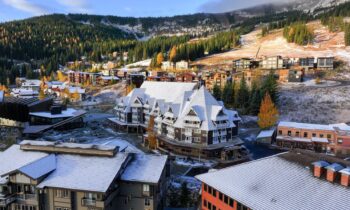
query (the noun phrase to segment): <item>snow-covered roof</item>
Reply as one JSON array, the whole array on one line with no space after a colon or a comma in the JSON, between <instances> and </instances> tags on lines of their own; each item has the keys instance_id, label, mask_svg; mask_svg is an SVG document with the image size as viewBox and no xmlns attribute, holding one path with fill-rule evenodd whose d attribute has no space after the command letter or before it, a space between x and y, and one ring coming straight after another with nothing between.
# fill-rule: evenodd
<instances>
[{"instance_id":1,"label":"snow-covered roof","mask_svg":"<svg viewBox=\"0 0 350 210\"><path fill-rule=\"evenodd\" d=\"M350 126L344 123L334 124L325 125L321 124L300 123L294 122L282 122L284 121L280 122L278 126L281 127L286 127L300 129L320 130L333 131L337 131L335 130L342 131L350 131Z\"/></svg>"},{"instance_id":2,"label":"snow-covered roof","mask_svg":"<svg viewBox=\"0 0 350 210\"><path fill-rule=\"evenodd\" d=\"M80 87L69 87L69 93L73 94L74 93L78 92L80 94L85 94L85 92L86 90Z\"/></svg>"},{"instance_id":3,"label":"snow-covered roof","mask_svg":"<svg viewBox=\"0 0 350 210\"><path fill-rule=\"evenodd\" d=\"M263 130L265 131L261 131L257 137L257 139L264 138L268 138L272 137L275 131L276 130Z\"/></svg>"},{"instance_id":4,"label":"snow-covered roof","mask_svg":"<svg viewBox=\"0 0 350 210\"><path fill-rule=\"evenodd\" d=\"M122 174L121 179L124 181L139 182L156 184L159 180L165 167L167 159L167 156L161 155L151 155L139 154L135 154L133 159L131 163L130 162L124 173Z\"/></svg>"},{"instance_id":5,"label":"snow-covered roof","mask_svg":"<svg viewBox=\"0 0 350 210\"><path fill-rule=\"evenodd\" d=\"M281 127L286 127L300 129L304 129L321 130L326 130L331 131L335 130L329 125L315 124L303 123L291 122L287 122L281 121L278 126Z\"/></svg>"},{"instance_id":6,"label":"snow-covered roof","mask_svg":"<svg viewBox=\"0 0 350 210\"><path fill-rule=\"evenodd\" d=\"M71 155L57 155L57 169L50 174L47 178L38 185L38 188L50 187L77 190L97 192L106 192L109 187L120 171L124 164L129 154L123 153L119 153L112 158L106 157L87 156Z\"/></svg>"},{"instance_id":7,"label":"snow-covered roof","mask_svg":"<svg viewBox=\"0 0 350 210\"><path fill-rule=\"evenodd\" d=\"M202 175L196 176L196 178L223 193L252 209L286 210L293 209L318 209L345 210L349 209L350 203L349 197L350 195L350 190L338 184L331 183L322 179L315 178L311 170L306 165L299 163L307 157L306 155L298 154L285 153L280 155L270 157L238 165Z\"/></svg>"},{"instance_id":8,"label":"snow-covered roof","mask_svg":"<svg viewBox=\"0 0 350 210\"><path fill-rule=\"evenodd\" d=\"M11 172L19 169L29 164L48 156L49 154L41 152L21 151L19 145L14 145L9 148L3 152L0 153L0 174L1 178L0 179L0 183L2 183L6 182L6 177L2 177L2 176Z\"/></svg>"},{"instance_id":9,"label":"snow-covered roof","mask_svg":"<svg viewBox=\"0 0 350 210\"><path fill-rule=\"evenodd\" d=\"M348 168L345 168L339 171L339 172L343 174L350 175L350 167L346 167Z\"/></svg>"},{"instance_id":10,"label":"snow-covered roof","mask_svg":"<svg viewBox=\"0 0 350 210\"><path fill-rule=\"evenodd\" d=\"M313 162L312 165L320 167L326 167L330 165L328 162L324 161L316 161L318 162Z\"/></svg>"},{"instance_id":11,"label":"snow-covered roof","mask_svg":"<svg viewBox=\"0 0 350 210\"><path fill-rule=\"evenodd\" d=\"M101 76L100 78L103 80L120 80L119 77L113 76Z\"/></svg>"},{"instance_id":12,"label":"snow-covered roof","mask_svg":"<svg viewBox=\"0 0 350 210\"><path fill-rule=\"evenodd\" d=\"M23 87L30 87L34 86L39 87L41 84L41 80L25 80L22 84Z\"/></svg>"},{"instance_id":13,"label":"snow-covered roof","mask_svg":"<svg viewBox=\"0 0 350 210\"><path fill-rule=\"evenodd\" d=\"M195 83L189 83L169 82L159 82L145 81L140 88L145 90L145 94L146 94L151 98L162 99L166 102L174 102L178 100L178 98L182 96L185 91L190 91L194 90L197 84Z\"/></svg>"},{"instance_id":14,"label":"snow-covered roof","mask_svg":"<svg viewBox=\"0 0 350 210\"><path fill-rule=\"evenodd\" d=\"M33 179L37 179L51 172L56 169L56 158L54 154L51 154L51 155L44 157L40 159L22 167L17 170Z\"/></svg>"},{"instance_id":15,"label":"snow-covered roof","mask_svg":"<svg viewBox=\"0 0 350 210\"><path fill-rule=\"evenodd\" d=\"M51 112L30 112L29 114L33 116L41 117L46 118L62 118L73 117L77 115L75 113L78 111L72 108L67 108L67 110L62 110L62 113L60 114L51 114Z\"/></svg>"},{"instance_id":16,"label":"snow-covered roof","mask_svg":"<svg viewBox=\"0 0 350 210\"><path fill-rule=\"evenodd\" d=\"M341 165L337 163L334 163L324 168L328 169L326 170L339 171L343 169L345 168Z\"/></svg>"}]
</instances>

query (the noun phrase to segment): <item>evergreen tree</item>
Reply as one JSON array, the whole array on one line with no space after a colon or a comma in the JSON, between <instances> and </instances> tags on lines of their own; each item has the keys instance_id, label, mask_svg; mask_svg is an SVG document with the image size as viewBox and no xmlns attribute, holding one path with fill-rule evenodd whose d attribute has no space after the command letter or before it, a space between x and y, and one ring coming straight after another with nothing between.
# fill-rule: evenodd
<instances>
[{"instance_id":1,"label":"evergreen tree","mask_svg":"<svg viewBox=\"0 0 350 210\"><path fill-rule=\"evenodd\" d=\"M215 82L213 89L213 95L217 100L221 100L222 92L221 94L221 89Z\"/></svg>"},{"instance_id":2,"label":"evergreen tree","mask_svg":"<svg viewBox=\"0 0 350 210\"><path fill-rule=\"evenodd\" d=\"M264 95L267 93L271 96L272 99L275 104L277 103L279 98L278 89L278 85L277 80L274 75L273 72L270 72L270 73L266 79L264 81L261 89L262 91L261 95L263 96Z\"/></svg>"},{"instance_id":3,"label":"evergreen tree","mask_svg":"<svg viewBox=\"0 0 350 210\"><path fill-rule=\"evenodd\" d=\"M261 91L259 90L256 82L253 82L251 92L249 103L249 113L255 116L259 113L260 105L262 100Z\"/></svg>"},{"instance_id":4,"label":"evergreen tree","mask_svg":"<svg viewBox=\"0 0 350 210\"><path fill-rule=\"evenodd\" d=\"M180 202L180 206L183 207L189 207L191 203L190 192L187 186L187 182L183 182L181 186L181 190L179 202Z\"/></svg>"},{"instance_id":5,"label":"evergreen tree","mask_svg":"<svg viewBox=\"0 0 350 210\"><path fill-rule=\"evenodd\" d=\"M244 76L242 76L240 83L239 89L237 95L237 102L238 108L244 109L242 110L245 112L246 112L248 108L249 102L249 90L245 80Z\"/></svg>"},{"instance_id":6,"label":"evergreen tree","mask_svg":"<svg viewBox=\"0 0 350 210\"><path fill-rule=\"evenodd\" d=\"M222 101L224 102L225 106L229 107L233 107L234 103L234 87L233 89L234 85L231 83L233 82L227 82L222 92Z\"/></svg>"}]
</instances>

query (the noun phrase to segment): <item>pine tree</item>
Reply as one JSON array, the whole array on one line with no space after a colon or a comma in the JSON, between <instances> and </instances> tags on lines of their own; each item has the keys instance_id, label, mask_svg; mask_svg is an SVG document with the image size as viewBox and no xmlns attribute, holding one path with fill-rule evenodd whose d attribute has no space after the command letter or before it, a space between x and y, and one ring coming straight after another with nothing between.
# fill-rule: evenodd
<instances>
[{"instance_id":1,"label":"pine tree","mask_svg":"<svg viewBox=\"0 0 350 210\"><path fill-rule=\"evenodd\" d=\"M180 202L181 207L189 207L190 203L191 203L190 192L187 186L187 182L183 182L181 186L181 190L179 202Z\"/></svg>"},{"instance_id":2,"label":"pine tree","mask_svg":"<svg viewBox=\"0 0 350 210\"><path fill-rule=\"evenodd\" d=\"M221 94L221 89L215 82L213 89L213 94L214 98L218 99L216 100L221 100L222 92Z\"/></svg>"},{"instance_id":3,"label":"pine tree","mask_svg":"<svg viewBox=\"0 0 350 210\"><path fill-rule=\"evenodd\" d=\"M246 109L248 108L249 98L249 90L245 80L244 76L242 76L240 83L239 89L237 95L237 106L242 109ZM248 110L244 110L242 111L246 111Z\"/></svg>"},{"instance_id":4,"label":"pine tree","mask_svg":"<svg viewBox=\"0 0 350 210\"><path fill-rule=\"evenodd\" d=\"M225 106L229 107L233 107L234 103L234 89L233 87L235 86L231 83L233 82L227 82L225 85L225 86L222 93L222 99L225 105Z\"/></svg>"},{"instance_id":5,"label":"pine tree","mask_svg":"<svg viewBox=\"0 0 350 210\"><path fill-rule=\"evenodd\" d=\"M266 129L271 127L275 125L278 120L279 114L277 109L275 105L272 101L270 96L267 92L262 102L260 107L260 111L258 115L258 124L261 129Z\"/></svg>"},{"instance_id":6,"label":"pine tree","mask_svg":"<svg viewBox=\"0 0 350 210\"><path fill-rule=\"evenodd\" d=\"M278 85L277 80L274 75L271 71L267 78L263 82L261 90L262 90L262 94L260 95L264 96L267 93L271 96L272 100L276 105L277 103L279 98L278 89Z\"/></svg>"},{"instance_id":7,"label":"pine tree","mask_svg":"<svg viewBox=\"0 0 350 210\"><path fill-rule=\"evenodd\" d=\"M256 82L253 82L251 92L249 103L249 113L255 116L259 113L260 106L262 99L261 95L261 91L259 90L257 85Z\"/></svg>"}]
</instances>

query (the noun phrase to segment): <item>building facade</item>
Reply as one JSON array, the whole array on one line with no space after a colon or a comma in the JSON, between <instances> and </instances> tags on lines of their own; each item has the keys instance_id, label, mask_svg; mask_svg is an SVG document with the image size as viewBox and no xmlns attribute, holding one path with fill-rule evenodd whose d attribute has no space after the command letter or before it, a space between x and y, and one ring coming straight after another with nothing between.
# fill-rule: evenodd
<instances>
[{"instance_id":1,"label":"building facade","mask_svg":"<svg viewBox=\"0 0 350 210\"><path fill-rule=\"evenodd\" d=\"M113 124L120 128L142 132L148 127L151 118L154 122L154 129L157 134L158 144L158 148L166 152L201 158L211 158L226 161L243 158L247 155L244 147L242 147L243 142L237 137L238 133L238 126L240 119L237 112L226 109L222 103L218 101L203 87L196 89L196 83L180 83L144 82L140 89L136 89L127 96L117 100L117 105L115 108L116 117L109 119Z\"/></svg>"},{"instance_id":2,"label":"building facade","mask_svg":"<svg viewBox=\"0 0 350 210\"><path fill-rule=\"evenodd\" d=\"M120 152L116 146L105 146L47 142L24 141L19 145L14 145L0 155L1 161L9 161L15 157L16 163L8 163L2 162L0 169L1 176L0 183L0 209L5 210L89 210L94 209L103 210L108 209L112 210L116 209L127 210L122 205L128 203L136 209L152 210L161 209L164 190L165 168L167 157L141 154L133 154Z\"/></svg>"},{"instance_id":3,"label":"building facade","mask_svg":"<svg viewBox=\"0 0 350 210\"><path fill-rule=\"evenodd\" d=\"M329 125L311 124L304 123L286 122L280 122L277 129L277 139L276 141L277 145L283 148L296 148L312 150L319 152L325 152L332 153L338 155L343 155L350 154L350 126L344 124L333 124Z\"/></svg>"}]
</instances>

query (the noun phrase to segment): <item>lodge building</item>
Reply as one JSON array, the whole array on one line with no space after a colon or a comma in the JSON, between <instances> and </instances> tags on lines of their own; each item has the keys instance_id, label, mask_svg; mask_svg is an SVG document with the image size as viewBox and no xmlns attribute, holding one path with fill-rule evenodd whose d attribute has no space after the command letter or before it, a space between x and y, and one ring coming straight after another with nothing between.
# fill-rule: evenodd
<instances>
[{"instance_id":1,"label":"lodge building","mask_svg":"<svg viewBox=\"0 0 350 210\"><path fill-rule=\"evenodd\" d=\"M204 87L197 89L197 83L157 82L151 82L147 81L138 89L134 89L128 96L118 99L115 109L115 118L109 119L113 126L130 131L144 132L149 124L152 117L154 120L154 129L157 135L158 145L158 149L170 153L201 158L217 159L224 161L240 160L246 158L247 152L243 146L243 141L238 138L238 126L240 119L237 112L226 109L222 102L217 101Z\"/></svg>"},{"instance_id":2,"label":"lodge building","mask_svg":"<svg viewBox=\"0 0 350 210\"><path fill-rule=\"evenodd\" d=\"M164 200L167 156L157 155L133 154L120 151L118 146L63 143L40 141L24 141L20 144L12 146L0 154L0 210L89 210L93 209L100 210L118 210L141 209L154 210L161 209L164 205Z\"/></svg>"}]
</instances>

